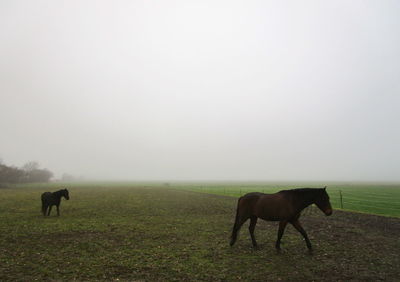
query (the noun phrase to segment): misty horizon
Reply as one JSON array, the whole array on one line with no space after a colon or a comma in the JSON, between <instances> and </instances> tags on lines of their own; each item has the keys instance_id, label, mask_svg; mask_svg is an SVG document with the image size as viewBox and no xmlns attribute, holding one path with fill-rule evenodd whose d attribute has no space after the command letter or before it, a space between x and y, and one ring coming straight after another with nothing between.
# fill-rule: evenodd
<instances>
[{"instance_id":1,"label":"misty horizon","mask_svg":"<svg viewBox=\"0 0 400 282\"><path fill-rule=\"evenodd\" d=\"M169 1L165 2L147 1L45 1L1 1L0 6L0 128L0 157L5 164L21 167L28 161L37 161L41 168L48 168L58 180L64 173L90 180L139 181L321 181L400 182L400 79L400 32L400 2L392 1L280 2L262 1Z\"/></svg>"}]
</instances>

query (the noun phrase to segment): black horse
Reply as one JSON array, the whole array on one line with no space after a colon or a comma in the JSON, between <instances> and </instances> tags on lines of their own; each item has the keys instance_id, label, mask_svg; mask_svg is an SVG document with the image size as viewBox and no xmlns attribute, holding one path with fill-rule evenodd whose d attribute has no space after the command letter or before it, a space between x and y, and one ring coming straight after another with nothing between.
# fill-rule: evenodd
<instances>
[{"instance_id":1,"label":"black horse","mask_svg":"<svg viewBox=\"0 0 400 282\"><path fill-rule=\"evenodd\" d=\"M47 216L49 216L53 205L56 205L57 209L57 215L60 216L59 207L61 201L61 197L63 197L67 200L69 200L69 193L67 189L63 189L55 192L46 192L41 195L42 207L42 212L44 216L46 216L46 212L48 208Z\"/></svg>"},{"instance_id":2,"label":"black horse","mask_svg":"<svg viewBox=\"0 0 400 282\"><path fill-rule=\"evenodd\" d=\"M237 208L235 221L232 232L230 244L232 246L235 242L237 238L237 234L242 225L250 218L250 223L249 230L253 246L256 247L257 243L254 236L254 231L258 218L268 221L280 221L279 226L278 235L276 243L276 249L280 251L280 243L287 223L291 223L303 236L310 251L313 249L307 234L300 224L299 218L303 209L312 204L314 204L323 212L328 216L332 214L332 210L328 195L326 191L326 187L323 188L303 188L281 191L274 194L265 194L256 192L247 194L239 198Z\"/></svg>"}]
</instances>

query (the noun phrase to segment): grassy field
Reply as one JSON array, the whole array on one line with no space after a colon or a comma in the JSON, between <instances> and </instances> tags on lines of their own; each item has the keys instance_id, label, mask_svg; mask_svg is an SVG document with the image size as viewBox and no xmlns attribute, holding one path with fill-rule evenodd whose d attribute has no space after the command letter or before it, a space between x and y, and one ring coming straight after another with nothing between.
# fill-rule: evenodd
<instances>
[{"instance_id":1,"label":"grassy field","mask_svg":"<svg viewBox=\"0 0 400 282\"><path fill-rule=\"evenodd\" d=\"M302 184L284 183L278 184L264 183L236 184L238 183L227 184L223 183L219 184L189 184L177 184L170 186L179 189L185 189L200 192L239 197L246 193L255 191L267 193L274 193L281 190L303 187L319 187L328 186L327 190L330 196L333 207L340 209L387 216L400 217L400 184L360 184L356 183L340 184L335 183L321 184L314 184L306 183ZM340 199L340 193L342 196L342 205Z\"/></svg>"},{"instance_id":2,"label":"grassy field","mask_svg":"<svg viewBox=\"0 0 400 282\"><path fill-rule=\"evenodd\" d=\"M302 222L315 248L314 255L309 255L302 237L289 225L283 238L282 253L276 254L274 247L278 223L268 222L259 222L256 229L259 246L258 250L252 249L247 230L247 223L243 228L237 244L232 248L228 246L230 232L233 222L237 199L233 197L187 191L180 187L158 187L149 184L143 185L121 184L117 185L103 184L68 185L71 201L62 201L60 218L54 215L45 218L40 213L40 194L45 191L54 191L57 187L40 185L0 190L0 281L65 280L136 280L155 281L204 280L208 281L263 280L273 281L284 280L354 280L371 281L382 280L397 281L400 276L399 264L400 240L398 236L400 229L400 219L336 211L332 217L325 217L317 210L305 214Z\"/></svg>"}]
</instances>

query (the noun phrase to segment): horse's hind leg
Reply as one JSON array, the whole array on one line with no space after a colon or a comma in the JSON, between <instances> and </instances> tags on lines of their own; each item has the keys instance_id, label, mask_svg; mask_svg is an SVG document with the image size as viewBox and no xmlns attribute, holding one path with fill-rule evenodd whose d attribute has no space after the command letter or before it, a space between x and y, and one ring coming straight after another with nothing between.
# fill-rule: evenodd
<instances>
[{"instance_id":1,"label":"horse's hind leg","mask_svg":"<svg viewBox=\"0 0 400 282\"><path fill-rule=\"evenodd\" d=\"M49 205L48 210L48 214L46 215L50 216L51 208L52 210L52 205Z\"/></svg>"},{"instance_id":2,"label":"horse's hind leg","mask_svg":"<svg viewBox=\"0 0 400 282\"><path fill-rule=\"evenodd\" d=\"M257 243L254 235L254 232L257 221L257 217L255 216L254 216L250 218L251 222L250 220L249 230L253 246L256 247L257 247Z\"/></svg>"},{"instance_id":3,"label":"horse's hind leg","mask_svg":"<svg viewBox=\"0 0 400 282\"><path fill-rule=\"evenodd\" d=\"M247 222L248 217L242 217L238 216L236 219L235 224L234 224L231 237L230 246L233 246L237 239L237 236L238 232L246 220Z\"/></svg>"},{"instance_id":4,"label":"horse's hind leg","mask_svg":"<svg viewBox=\"0 0 400 282\"><path fill-rule=\"evenodd\" d=\"M45 203L42 203L42 210L43 216L46 216L47 207Z\"/></svg>"},{"instance_id":5,"label":"horse's hind leg","mask_svg":"<svg viewBox=\"0 0 400 282\"><path fill-rule=\"evenodd\" d=\"M306 244L309 250L312 251L312 246L307 234L303 228L302 227L299 221L297 220L290 223L296 228L296 230L300 232L304 238L306 242Z\"/></svg>"},{"instance_id":6,"label":"horse's hind leg","mask_svg":"<svg viewBox=\"0 0 400 282\"><path fill-rule=\"evenodd\" d=\"M288 222L286 221L280 221L279 225L278 236L276 243L276 245L275 245L277 250L280 251L280 247L281 239L283 235L285 228Z\"/></svg>"}]
</instances>

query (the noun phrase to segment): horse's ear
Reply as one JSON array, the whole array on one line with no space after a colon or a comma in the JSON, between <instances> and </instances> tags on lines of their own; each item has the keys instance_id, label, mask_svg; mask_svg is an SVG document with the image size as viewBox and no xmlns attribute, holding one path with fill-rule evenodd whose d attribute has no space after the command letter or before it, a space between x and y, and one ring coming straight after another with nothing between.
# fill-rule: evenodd
<instances>
[{"instance_id":1,"label":"horse's ear","mask_svg":"<svg viewBox=\"0 0 400 282\"><path fill-rule=\"evenodd\" d=\"M322 189L326 190L327 186L326 186Z\"/></svg>"}]
</instances>

